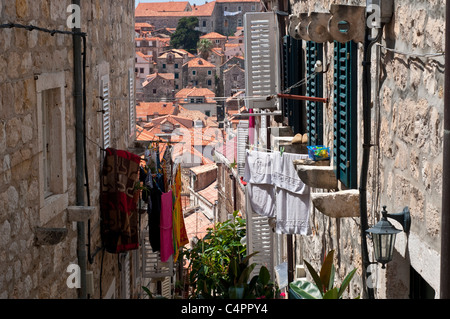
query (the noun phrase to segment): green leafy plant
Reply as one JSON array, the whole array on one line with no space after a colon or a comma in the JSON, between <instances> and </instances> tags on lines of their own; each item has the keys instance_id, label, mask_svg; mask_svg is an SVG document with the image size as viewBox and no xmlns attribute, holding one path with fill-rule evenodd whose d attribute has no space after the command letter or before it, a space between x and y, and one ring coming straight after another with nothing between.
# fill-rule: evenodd
<instances>
[{"instance_id":1,"label":"green leafy plant","mask_svg":"<svg viewBox=\"0 0 450 319\"><path fill-rule=\"evenodd\" d=\"M289 287L291 288L294 293L305 299L341 299L345 290L348 286L356 271L356 268L351 271L344 279L340 287L334 286L335 268L333 264L334 250L331 250L326 256L319 273L315 271L311 264L306 261L304 261L313 279L314 283L301 280L290 283Z\"/></svg>"},{"instance_id":2,"label":"green leafy plant","mask_svg":"<svg viewBox=\"0 0 450 319\"><path fill-rule=\"evenodd\" d=\"M243 239L246 233L245 224L245 220L238 216L238 210L233 215L233 219L221 223L217 223L214 229L210 229L207 235L201 240L191 249L183 253L190 262L190 283L193 288L193 293L189 298L202 299L236 299L275 298L278 291L274 283L270 281L270 274L266 267L262 266L258 275L253 276L250 281L250 277L256 265L255 263L249 264L250 258L256 254L246 255L246 247L243 243Z\"/></svg>"},{"instance_id":3,"label":"green leafy plant","mask_svg":"<svg viewBox=\"0 0 450 319\"><path fill-rule=\"evenodd\" d=\"M241 243L241 239L245 236L246 231L245 226L245 220L238 216L238 210L233 215L234 218L221 223L217 223L213 229L209 229L208 234L191 249L182 252L190 263L190 284L194 287L194 292L190 298L216 298L223 295L224 293L222 284L223 280L228 280L229 273L228 272L230 261L234 258L244 258L246 251L246 247Z\"/></svg>"}]
</instances>

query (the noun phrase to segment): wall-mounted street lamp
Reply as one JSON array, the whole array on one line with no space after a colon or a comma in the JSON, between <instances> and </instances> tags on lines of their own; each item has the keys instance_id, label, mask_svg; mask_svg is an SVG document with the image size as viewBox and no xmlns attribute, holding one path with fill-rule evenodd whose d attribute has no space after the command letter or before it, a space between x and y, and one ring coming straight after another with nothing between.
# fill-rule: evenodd
<instances>
[{"instance_id":1,"label":"wall-mounted street lamp","mask_svg":"<svg viewBox=\"0 0 450 319\"><path fill-rule=\"evenodd\" d=\"M386 263L392 260L394 246L395 242L396 234L402 231L397 229L388 221L387 217L394 219L400 223L406 233L409 233L411 221L409 208L405 207L402 213L396 214L389 214L386 210L386 206L383 206L382 217L380 221L373 227L365 231L370 234L371 234L374 247L374 252L376 261L382 264L384 270Z\"/></svg>"}]
</instances>

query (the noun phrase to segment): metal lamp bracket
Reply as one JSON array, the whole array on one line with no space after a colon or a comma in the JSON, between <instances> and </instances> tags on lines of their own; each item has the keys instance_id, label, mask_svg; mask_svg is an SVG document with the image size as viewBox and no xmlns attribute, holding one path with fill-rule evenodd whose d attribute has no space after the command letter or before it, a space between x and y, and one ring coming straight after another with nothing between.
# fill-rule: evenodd
<instances>
[{"instance_id":1,"label":"metal lamp bracket","mask_svg":"<svg viewBox=\"0 0 450 319\"><path fill-rule=\"evenodd\" d=\"M386 216L395 220L401 224L403 228L404 232L409 233L411 223L411 219L410 212L408 207L405 207L402 213L392 214L387 214Z\"/></svg>"}]
</instances>

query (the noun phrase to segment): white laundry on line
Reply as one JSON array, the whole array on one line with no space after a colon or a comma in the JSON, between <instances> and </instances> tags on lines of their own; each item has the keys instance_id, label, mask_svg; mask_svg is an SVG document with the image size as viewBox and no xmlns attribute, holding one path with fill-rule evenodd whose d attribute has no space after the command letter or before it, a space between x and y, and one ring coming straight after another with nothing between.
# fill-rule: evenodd
<instances>
[{"instance_id":1,"label":"white laundry on line","mask_svg":"<svg viewBox=\"0 0 450 319\"><path fill-rule=\"evenodd\" d=\"M276 232L280 234L292 234L311 235L309 223L310 193L310 187L304 184L299 177L293 162L295 160L308 158L308 154L298 154L274 152L274 161L272 167L272 179L276 188Z\"/></svg>"},{"instance_id":2,"label":"white laundry on line","mask_svg":"<svg viewBox=\"0 0 450 319\"><path fill-rule=\"evenodd\" d=\"M310 189L299 177L293 163L294 160L307 158L307 154L298 154L274 152L247 151L246 164L243 180L247 182L248 198L254 212L261 216L276 217L276 232L280 234L295 234L308 235L311 233L309 225Z\"/></svg>"}]
</instances>

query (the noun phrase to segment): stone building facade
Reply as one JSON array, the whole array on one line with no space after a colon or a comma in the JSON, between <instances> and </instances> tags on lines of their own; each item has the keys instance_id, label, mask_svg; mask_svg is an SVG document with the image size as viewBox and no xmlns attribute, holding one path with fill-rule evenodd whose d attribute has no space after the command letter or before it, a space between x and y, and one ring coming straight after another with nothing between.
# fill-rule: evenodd
<instances>
[{"instance_id":1,"label":"stone building facade","mask_svg":"<svg viewBox=\"0 0 450 319\"><path fill-rule=\"evenodd\" d=\"M260 1L250 0L216 0L217 11L221 13L216 16L216 32L225 35L230 36L234 34L238 28L243 26L245 13L250 12L260 12L262 7Z\"/></svg>"},{"instance_id":2,"label":"stone building facade","mask_svg":"<svg viewBox=\"0 0 450 319\"><path fill-rule=\"evenodd\" d=\"M215 89L216 79L216 66L213 64L201 58L196 57L192 59L183 65L183 87L193 86L199 88L207 88L212 91L216 90Z\"/></svg>"},{"instance_id":3,"label":"stone building facade","mask_svg":"<svg viewBox=\"0 0 450 319\"><path fill-rule=\"evenodd\" d=\"M408 206L411 214L411 228L409 233L402 232L397 235L393 258L383 270L380 264L371 266L371 284L377 299L394 298L415 298L418 294L413 283L418 283L427 289L427 298L439 298L439 292L440 264L440 230L442 193L443 143L444 47L445 6L440 1L393 1L393 17L384 26L380 41L372 47L371 71L372 101L370 129L372 133L368 170L367 193L368 224L370 228L378 222L384 205L389 213L399 213ZM340 282L353 268L357 268L357 272L350 286L348 297L360 296L367 299L363 285L363 258L361 252L361 223L358 204L361 178L363 155L363 88L362 73L363 47L361 43L357 45L356 93L357 105L355 133L357 137L356 185L351 191L356 198L356 204L346 203L340 210L355 209L358 213L353 217L334 217L327 208L319 208L316 200L310 216L312 236L295 236L295 263L300 266L306 259L317 269L328 251L335 249L336 281ZM333 108L334 72L333 57L335 44L331 40L323 46L323 53L330 63L329 71L323 74L323 94L330 93L329 103L323 105L323 144L333 148L334 138L334 119ZM290 5L292 15L316 12L329 12L330 4L365 6L367 1L327 1L291 0ZM316 186L312 193L330 193L323 196L330 206L338 204L330 198L341 195L348 188L339 180L334 190ZM286 1L265 1L269 11L274 5L287 7ZM370 261L374 261L372 241L367 237ZM403 226L389 218L396 228L401 230ZM301 49L305 55L307 41L303 41ZM274 121L271 126L281 126Z\"/></svg>"},{"instance_id":4,"label":"stone building facade","mask_svg":"<svg viewBox=\"0 0 450 319\"><path fill-rule=\"evenodd\" d=\"M163 28L176 28L179 20L183 17L188 17L193 16L198 18L199 22L197 29L203 33L217 32L224 35L233 35L237 28L243 26L243 17L246 12L258 12L262 9L260 2L255 0L218 0L214 1L206 2L202 5L194 5L187 7L185 6L175 7L171 10L163 10L162 6L158 11L154 8L151 10L145 10L146 6L150 6L151 4L142 3L137 6L136 13L136 22L141 23L148 23L154 25L156 29Z\"/></svg>"},{"instance_id":5,"label":"stone building facade","mask_svg":"<svg viewBox=\"0 0 450 319\"><path fill-rule=\"evenodd\" d=\"M241 69L238 64L236 64L229 67L228 69L224 70L222 78L224 90L224 96L232 96L236 93L242 90L245 90L245 70Z\"/></svg>"},{"instance_id":6,"label":"stone building facade","mask_svg":"<svg viewBox=\"0 0 450 319\"><path fill-rule=\"evenodd\" d=\"M174 73L157 73L159 72L149 75L142 85L142 95L137 95L137 100L145 102L170 101L173 100L175 92Z\"/></svg>"},{"instance_id":7,"label":"stone building facade","mask_svg":"<svg viewBox=\"0 0 450 319\"><path fill-rule=\"evenodd\" d=\"M141 294L141 288L133 284L127 287L124 272L119 271L118 262L132 266L134 251L122 256L101 252L93 254L101 246L99 222L100 171L102 166L104 142L104 118L100 110L105 109L105 100L109 101L111 126L109 143L111 147L127 150L134 142L133 105L134 94L130 87L134 77L134 1L81 1L81 31L87 33L86 103L86 146L90 196L82 195L84 203L91 202L90 229L84 219L84 238L80 238L79 217L68 213L70 208L78 205L76 166L76 126L82 126L75 119L73 35L51 33L20 28L0 28L0 239L0 298L59 299L76 298L83 295L79 289L68 287L69 277L75 273L70 264L85 266L87 272L92 272L93 286L90 297L95 299L112 297L124 298ZM71 31L67 24L69 0L55 1L31 0L1 1L0 3L0 24L13 23L57 30ZM79 241L91 244L91 261L80 265ZM51 241L41 238L41 234L66 235ZM103 96L106 86L111 95Z\"/></svg>"}]
</instances>

